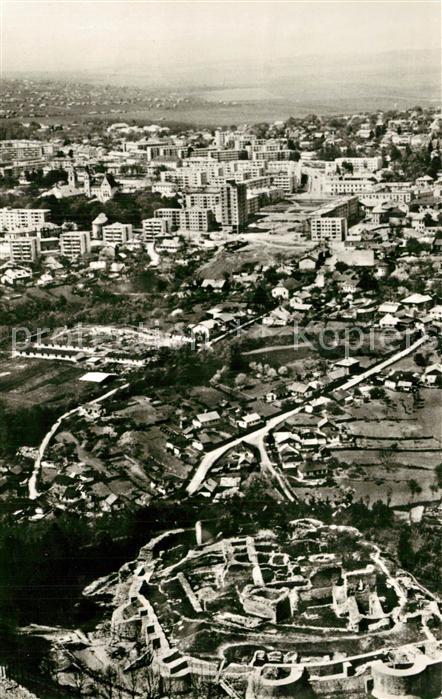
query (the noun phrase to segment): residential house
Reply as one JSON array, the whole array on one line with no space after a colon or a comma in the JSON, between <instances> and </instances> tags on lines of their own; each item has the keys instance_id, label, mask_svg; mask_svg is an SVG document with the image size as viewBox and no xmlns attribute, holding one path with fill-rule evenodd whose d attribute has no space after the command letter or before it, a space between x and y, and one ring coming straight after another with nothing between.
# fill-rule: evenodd
<instances>
[{"instance_id":1,"label":"residential house","mask_svg":"<svg viewBox=\"0 0 442 699\"><path fill-rule=\"evenodd\" d=\"M442 387L442 363L437 363L429 366L425 369L422 379L424 383L430 386L435 386Z\"/></svg>"},{"instance_id":2,"label":"residential house","mask_svg":"<svg viewBox=\"0 0 442 699\"><path fill-rule=\"evenodd\" d=\"M257 413L251 413L243 416L238 420L237 419L237 424L240 428L244 429L248 429L260 423L261 419L260 415Z\"/></svg>"},{"instance_id":3,"label":"residential house","mask_svg":"<svg viewBox=\"0 0 442 699\"><path fill-rule=\"evenodd\" d=\"M405 307L408 310L415 313L426 311L428 310L432 302L431 296L418 293L415 293L401 300L401 302Z\"/></svg>"},{"instance_id":4,"label":"residential house","mask_svg":"<svg viewBox=\"0 0 442 699\"><path fill-rule=\"evenodd\" d=\"M386 313L379 321L379 327L383 329L395 329L399 323L400 322L399 318L398 318L390 313Z\"/></svg>"},{"instance_id":5,"label":"residential house","mask_svg":"<svg viewBox=\"0 0 442 699\"><path fill-rule=\"evenodd\" d=\"M276 308L271 311L268 315L263 318L262 324L271 327L281 327L285 326L290 322L291 318L290 312L283 308Z\"/></svg>"},{"instance_id":6,"label":"residential house","mask_svg":"<svg viewBox=\"0 0 442 699\"><path fill-rule=\"evenodd\" d=\"M223 289L226 283L224 279L211 279L205 278L201 284L201 289L209 289L216 293L220 293Z\"/></svg>"},{"instance_id":7,"label":"residential house","mask_svg":"<svg viewBox=\"0 0 442 699\"><path fill-rule=\"evenodd\" d=\"M281 283L280 282L277 286L272 289L271 293L273 298L276 299L280 299L287 300L289 297L289 290Z\"/></svg>"},{"instance_id":8,"label":"residential house","mask_svg":"<svg viewBox=\"0 0 442 699\"><path fill-rule=\"evenodd\" d=\"M202 428L202 427L206 428L208 425L212 425L220 421L221 417L217 411L209 411L209 412L198 414L192 421L193 426L198 429Z\"/></svg>"}]
</instances>

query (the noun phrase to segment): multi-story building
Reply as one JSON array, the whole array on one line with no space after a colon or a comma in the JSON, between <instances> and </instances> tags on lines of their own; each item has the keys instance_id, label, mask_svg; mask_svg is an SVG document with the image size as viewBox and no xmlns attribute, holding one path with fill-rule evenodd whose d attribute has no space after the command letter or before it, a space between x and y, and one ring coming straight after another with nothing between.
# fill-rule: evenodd
<instances>
[{"instance_id":1,"label":"multi-story building","mask_svg":"<svg viewBox=\"0 0 442 699\"><path fill-rule=\"evenodd\" d=\"M165 235L171 232L171 224L170 220L165 218L154 217L152 218L144 219L142 222L143 233L145 237L154 237L158 235Z\"/></svg>"},{"instance_id":2,"label":"multi-story building","mask_svg":"<svg viewBox=\"0 0 442 699\"><path fill-rule=\"evenodd\" d=\"M214 214L210 209L206 208L193 207L180 210L180 228L186 230L198 232L208 232L214 228Z\"/></svg>"},{"instance_id":3,"label":"multi-story building","mask_svg":"<svg viewBox=\"0 0 442 699\"><path fill-rule=\"evenodd\" d=\"M367 177L356 177L350 176L346 177L340 176L324 176L321 183L322 187L322 194L329 196L334 196L358 194L372 191L374 187L373 181Z\"/></svg>"},{"instance_id":4,"label":"multi-story building","mask_svg":"<svg viewBox=\"0 0 442 699\"><path fill-rule=\"evenodd\" d=\"M154 213L155 218L164 219L169 221L170 226L170 230L176 230L180 225L180 214L182 210L177 208L158 208Z\"/></svg>"},{"instance_id":5,"label":"multi-story building","mask_svg":"<svg viewBox=\"0 0 442 699\"><path fill-rule=\"evenodd\" d=\"M291 194L296 191L298 185L298 181L294 172L284 171L280 171L273 174L273 185L277 188L283 189L284 194Z\"/></svg>"},{"instance_id":6,"label":"multi-story building","mask_svg":"<svg viewBox=\"0 0 442 699\"><path fill-rule=\"evenodd\" d=\"M286 149L281 149L279 150L264 150L254 151L251 153L253 161L272 161L276 160L281 161L290 161L290 159L293 155L293 151Z\"/></svg>"},{"instance_id":7,"label":"multi-story building","mask_svg":"<svg viewBox=\"0 0 442 699\"><path fill-rule=\"evenodd\" d=\"M13 262L20 263L32 263L36 261L40 254L40 240L36 237L14 237L10 242L10 258Z\"/></svg>"},{"instance_id":8,"label":"multi-story building","mask_svg":"<svg viewBox=\"0 0 442 699\"><path fill-rule=\"evenodd\" d=\"M53 154L54 148L53 144L29 140L8 140L0 142L0 162L3 163L17 161L33 161L42 159Z\"/></svg>"},{"instance_id":9,"label":"multi-story building","mask_svg":"<svg viewBox=\"0 0 442 699\"><path fill-rule=\"evenodd\" d=\"M132 239L133 235L133 229L132 224L124 224L117 222L113 224L103 226L102 230L104 243L114 245L123 245Z\"/></svg>"},{"instance_id":10,"label":"multi-story building","mask_svg":"<svg viewBox=\"0 0 442 699\"><path fill-rule=\"evenodd\" d=\"M183 189L187 188L202 187L208 185L208 175L205 170L194 167L185 167L170 171L165 171L161 173L161 178L162 182L170 182Z\"/></svg>"},{"instance_id":11,"label":"multi-story building","mask_svg":"<svg viewBox=\"0 0 442 699\"><path fill-rule=\"evenodd\" d=\"M388 202L401 204L408 203L414 198L414 193L410 190L394 190L389 186L385 187L381 186L380 188L370 192L366 192L361 195L361 199L364 203L371 202L375 204L379 204L383 202Z\"/></svg>"},{"instance_id":12,"label":"multi-story building","mask_svg":"<svg viewBox=\"0 0 442 699\"><path fill-rule=\"evenodd\" d=\"M233 180L228 180L221 189L221 217L222 225L226 227L231 227L235 230L238 231L245 227L247 223L247 185L243 183L238 183Z\"/></svg>"},{"instance_id":13,"label":"multi-story building","mask_svg":"<svg viewBox=\"0 0 442 699\"><path fill-rule=\"evenodd\" d=\"M226 150L218 150L214 149L209 151L208 157L213 160L220 162L238 161L245 155L245 151L239 150L230 149Z\"/></svg>"},{"instance_id":14,"label":"multi-story building","mask_svg":"<svg viewBox=\"0 0 442 699\"><path fill-rule=\"evenodd\" d=\"M359 211L360 213L359 201L357 197L345 197L330 202L313 212L310 219L311 225L312 240L320 240L327 239L327 231L329 231L328 238L338 240L344 240L346 235L348 224L354 224L359 218ZM314 221L323 219L331 221L323 225L319 223L312 225ZM334 220L345 220L345 225L337 223L330 223Z\"/></svg>"},{"instance_id":15,"label":"multi-story building","mask_svg":"<svg viewBox=\"0 0 442 699\"><path fill-rule=\"evenodd\" d=\"M185 200L186 208L190 208L197 207L201 209L210 209L213 213L217 222L221 224L221 194L219 190L212 192L205 191L203 192L197 192L186 194Z\"/></svg>"},{"instance_id":16,"label":"multi-story building","mask_svg":"<svg viewBox=\"0 0 442 699\"><path fill-rule=\"evenodd\" d=\"M73 258L84 256L90 253L91 247L90 231L64 231L60 237L60 250L62 255L66 257Z\"/></svg>"},{"instance_id":17,"label":"multi-story building","mask_svg":"<svg viewBox=\"0 0 442 699\"><path fill-rule=\"evenodd\" d=\"M345 240L347 229L347 222L345 218L337 217L316 217L311 219L310 224L312 241L319 242L332 240L333 241L341 241Z\"/></svg>"},{"instance_id":18,"label":"multi-story building","mask_svg":"<svg viewBox=\"0 0 442 699\"><path fill-rule=\"evenodd\" d=\"M46 224L50 209L11 209L7 207L0 209L0 230L7 232L17 232L34 231L38 230Z\"/></svg>"},{"instance_id":19,"label":"multi-story building","mask_svg":"<svg viewBox=\"0 0 442 699\"><path fill-rule=\"evenodd\" d=\"M374 156L372 157L341 157L325 164L325 174L327 175L345 171L346 169L351 172L356 176L375 172L381 169L383 164L382 156Z\"/></svg>"},{"instance_id":20,"label":"multi-story building","mask_svg":"<svg viewBox=\"0 0 442 699\"><path fill-rule=\"evenodd\" d=\"M171 160L178 160L184 158L187 153L187 148L170 143L164 143L160 142L147 145L146 148L146 156L148 161Z\"/></svg>"},{"instance_id":21,"label":"multi-story building","mask_svg":"<svg viewBox=\"0 0 442 699\"><path fill-rule=\"evenodd\" d=\"M210 209L213 211L220 205L221 201L221 194L219 191L213 192L209 192L205 191L203 192L195 192L186 194L185 199L186 207L189 208L193 207L197 207L205 209Z\"/></svg>"}]
</instances>

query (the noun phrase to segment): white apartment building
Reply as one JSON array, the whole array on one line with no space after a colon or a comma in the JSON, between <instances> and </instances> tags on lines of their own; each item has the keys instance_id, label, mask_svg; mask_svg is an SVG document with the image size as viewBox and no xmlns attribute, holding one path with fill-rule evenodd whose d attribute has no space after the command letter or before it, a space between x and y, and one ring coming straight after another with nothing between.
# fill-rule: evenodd
<instances>
[{"instance_id":1,"label":"white apartment building","mask_svg":"<svg viewBox=\"0 0 442 699\"><path fill-rule=\"evenodd\" d=\"M359 199L354 195L353 197L345 197L325 204L312 214L312 218L345 218L346 222L351 224L357 220L359 216Z\"/></svg>"},{"instance_id":2,"label":"white apartment building","mask_svg":"<svg viewBox=\"0 0 442 699\"><path fill-rule=\"evenodd\" d=\"M265 175L258 177L252 177L247 173L239 173L234 176L235 181L239 183L243 182L247 184L248 191L255 190L259 190L265 188L271 187L273 179L271 175Z\"/></svg>"},{"instance_id":3,"label":"white apartment building","mask_svg":"<svg viewBox=\"0 0 442 699\"><path fill-rule=\"evenodd\" d=\"M46 224L50 209L13 209L6 207L0 209L0 231L11 232L17 232L34 231L38 230Z\"/></svg>"},{"instance_id":4,"label":"white apartment building","mask_svg":"<svg viewBox=\"0 0 442 699\"><path fill-rule=\"evenodd\" d=\"M282 190L286 194L291 194L295 192L298 185L298 181L296 175L292 172L285 171L281 171L273 174L273 186L277 188Z\"/></svg>"},{"instance_id":5,"label":"white apartment building","mask_svg":"<svg viewBox=\"0 0 442 699\"><path fill-rule=\"evenodd\" d=\"M215 135L214 140L216 148L220 149L224 148L228 137L228 133L224 131L220 131L219 129L215 131Z\"/></svg>"},{"instance_id":6,"label":"white apartment building","mask_svg":"<svg viewBox=\"0 0 442 699\"><path fill-rule=\"evenodd\" d=\"M102 231L104 243L112 245L122 245L133 239L133 228L132 224L124 224L117 222L116 223L103 226Z\"/></svg>"},{"instance_id":7,"label":"white apartment building","mask_svg":"<svg viewBox=\"0 0 442 699\"><path fill-rule=\"evenodd\" d=\"M347 222L345 218L337 217L316 217L311 219L310 224L312 241L318 242L329 241L341 241L345 240L347 229Z\"/></svg>"},{"instance_id":8,"label":"white apartment building","mask_svg":"<svg viewBox=\"0 0 442 699\"><path fill-rule=\"evenodd\" d=\"M203 187L208 184L208 176L207 172L201 169L193 167L186 167L171 171L165 171L161 173L161 178L162 182L169 182L173 183L178 187L183 189L188 188Z\"/></svg>"},{"instance_id":9,"label":"white apartment building","mask_svg":"<svg viewBox=\"0 0 442 699\"><path fill-rule=\"evenodd\" d=\"M208 232L213 228L214 220L214 216L212 210L196 207L187 208L180 211L180 228L186 230L198 232Z\"/></svg>"},{"instance_id":10,"label":"white apartment building","mask_svg":"<svg viewBox=\"0 0 442 699\"><path fill-rule=\"evenodd\" d=\"M142 224L143 234L148 237L152 236L163 235L170 233L171 229L171 225L170 220L164 218L154 217L142 220Z\"/></svg>"},{"instance_id":11,"label":"white apartment building","mask_svg":"<svg viewBox=\"0 0 442 699\"><path fill-rule=\"evenodd\" d=\"M243 183L238 183L233 180L228 180L221 189L221 213L222 225L228 227L232 227L237 231L245 227L247 222L247 185Z\"/></svg>"},{"instance_id":12,"label":"white apartment building","mask_svg":"<svg viewBox=\"0 0 442 699\"><path fill-rule=\"evenodd\" d=\"M90 231L64 231L60 237L60 250L62 255L71 259L89 254L91 249Z\"/></svg>"},{"instance_id":13,"label":"white apartment building","mask_svg":"<svg viewBox=\"0 0 442 699\"><path fill-rule=\"evenodd\" d=\"M17 263L32 263L36 261L40 254L40 242L38 238L34 237L16 237L10 241L10 260Z\"/></svg>"}]
</instances>

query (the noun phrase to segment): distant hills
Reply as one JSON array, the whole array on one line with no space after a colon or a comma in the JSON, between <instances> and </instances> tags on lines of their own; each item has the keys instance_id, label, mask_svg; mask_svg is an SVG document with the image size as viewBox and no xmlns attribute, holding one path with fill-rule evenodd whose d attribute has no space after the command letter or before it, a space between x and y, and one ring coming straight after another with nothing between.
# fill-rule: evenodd
<instances>
[{"instance_id":1,"label":"distant hills","mask_svg":"<svg viewBox=\"0 0 442 699\"><path fill-rule=\"evenodd\" d=\"M28 77L133 86L156 90L164 90L199 95L211 101L264 102L268 105L275 101L276 111L280 111L283 104L303 111L306 107L326 111L343 111L349 109L390 108L395 107L402 108L416 104L438 104L441 98L441 63L439 50L395 51L369 55L344 54L332 56L301 56L264 62L257 55L256 60L238 63L232 60L175 66L159 63L154 65L119 65L98 71L27 73ZM4 77L25 77L23 73L8 73Z\"/></svg>"}]
</instances>

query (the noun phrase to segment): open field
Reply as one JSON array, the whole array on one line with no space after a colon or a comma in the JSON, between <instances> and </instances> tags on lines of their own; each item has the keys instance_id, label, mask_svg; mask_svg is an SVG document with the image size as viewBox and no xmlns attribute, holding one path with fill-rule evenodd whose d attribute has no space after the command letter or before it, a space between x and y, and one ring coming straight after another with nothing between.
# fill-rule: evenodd
<instances>
[{"instance_id":1,"label":"open field","mask_svg":"<svg viewBox=\"0 0 442 699\"><path fill-rule=\"evenodd\" d=\"M438 501L439 497L431 488L434 483L434 477L430 475L426 478L420 477L418 482L422 490L419 494L413 495L408 484L407 480L380 479L376 481L353 479L343 477L338 479L339 485L352 489L354 492L354 500L361 500L368 503L369 507L379 500L392 507L398 507L425 502ZM415 477L410 474L410 478Z\"/></svg>"},{"instance_id":2,"label":"open field","mask_svg":"<svg viewBox=\"0 0 442 699\"><path fill-rule=\"evenodd\" d=\"M21 358L12 358L10 359L2 359L0 377L0 400L12 409L44 405L50 407L63 406L72 401L78 403L93 396L97 390L96 385L77 380L86 372L84 367L78 368L62 362L39 360L25 360Z\"/></svg>"},{"instance_id":3,"label":"open field","mask_svg":"<svg viewBox=\"0 0 442 699\"><path fill-rule=\"evenodd\" d=\"M294 248L284 249L269 243L268 245L257 242L248 242L250 243L239 251L230 252L225 250L220 252L209 262L200 267L197 271L197 275L201 278L222 278L225 273L232 274L241 271L244 266L260 264L263 265L273 264L278 256L293 258L294 254ZM298 246L298 247L300 257L306 249Z\"/></svg>"}]
</instances>

